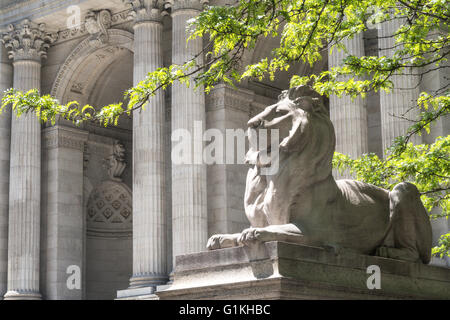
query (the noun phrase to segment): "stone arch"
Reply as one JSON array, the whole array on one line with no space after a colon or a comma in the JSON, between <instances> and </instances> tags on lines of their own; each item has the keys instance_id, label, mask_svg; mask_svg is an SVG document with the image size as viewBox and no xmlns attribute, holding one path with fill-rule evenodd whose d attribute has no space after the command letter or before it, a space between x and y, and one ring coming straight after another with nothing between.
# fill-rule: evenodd
<instances>
[{"instance_id":1,"label":"stone arch","mask_svg":"<svg viewBox=\"0 0 450 320\"><path fill-rule=\"evenodd\" d=\"M123 55L133 51L134 35L127 31L119 29L110 29L108 32L109 40L106 44L98 46L93 46L89 37L83 40L69 55L63 64L59 69L51 90L51 95L59 100L64 104L71 100L78 100L81 104L85 103L88 96L94 86L97 79L103 71L106 68Z\"/></svg>"}]
</instances>

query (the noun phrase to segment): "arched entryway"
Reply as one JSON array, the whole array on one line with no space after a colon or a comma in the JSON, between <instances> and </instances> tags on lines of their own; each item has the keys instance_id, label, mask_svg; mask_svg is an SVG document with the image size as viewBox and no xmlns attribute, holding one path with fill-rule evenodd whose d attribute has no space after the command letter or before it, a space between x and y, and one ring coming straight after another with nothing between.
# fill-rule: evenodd
<instances>
[{"instance_id":1,"label":"arched entryway","mask_svg":"<svg viewBox=\"0 0 450 320\"><path fill-rule=\"evenodd\" d=\"M125 116L120 119L118 127L105 127L97 123L86 123L79 127L89 133L84 153L84 172L83 179L84 191L83 200L85 216L84 238L83 281L83 298L88 299L115 299L117 290L128 287L128 282L132 272L132 142L132 118ZM111 28L108 32L108 43L94 46L88 37L74 49L60 68L52 88L51 94L63 103L76 100L82 105L89 104L97 108L108 104L122 101L124 92L133 85L133 34L127 31ZM108 161L115 156L115 147L118 143L124 148L120 160L123 166L119 177L112 176L108 166ZM58 125L73 126L68 121L60 120Z\"/></svg>"}]
</instances>

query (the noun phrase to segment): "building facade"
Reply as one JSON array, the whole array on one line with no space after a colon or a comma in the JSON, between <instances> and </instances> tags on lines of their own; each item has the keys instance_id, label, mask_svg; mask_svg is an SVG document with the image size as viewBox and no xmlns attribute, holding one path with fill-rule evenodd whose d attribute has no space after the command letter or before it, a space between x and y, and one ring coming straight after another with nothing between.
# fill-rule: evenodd
<instances>
[{"instance_id":1,"label":"building facade","mask_svg":"<svg viewBox=\"0 0 450 320\"><path fill-rule=\"evenodd\" d=\"M291 75L319 72L342 62L342 53L336 52L323 58L313 69L300 63L293 65L288 73L280 73L274 81L245 81L236 89L223 84L217 85L207 96L202 90L177 84L151 98L150 107L120 119L117 127L103 127L94 123L85 123L78 127L60 118L55 125L41 125L33 114L17 118L6 110L0 117L0 265L0 295L6 299L115 299L119 290L135 288L142 293L151 293L154 287L169 283L175 256L204 250L208 237L215 233L237 233L249 226L242 207L247 167L242 164L174 164L171 160L171 133L180 128L194 133L196 123L201 123L204 129L217 129L225 135L226 129L245 129L248 119L275 100L282 90L288 88ZM38 89L64 103L75 100L83 104L101 106L122 100L123 93L157 68L187 61L203 48L202 40L186 41L186 22L202 11L205 0L154 1L140 0L1 0L0 5L0 25L3 43L0 50L0 91L13 87L21 90ZM367 99L331 98L327 102L337 135L337 151L355 157L370 151L382 156L385 148L410 125L407 121L391 115L402 115L421 91L445 86L449 80L441 70L427 73L425 81L416 84L414 77L396 77L394 82L406 90L396 90L391 94L370 94ZM389 44L383 34L392 33L394 21L355 37L345 44L354 55L375 55ZM269 56L278 39L265 39L243 57L243 66ZM427 143L450 133L449 119L442 119L432 129L430 134L415 138L417 143ZM433 221L434 241L449 228L447 220ZM449 260L434 260L437 265L450 265ZM209 1L214 5L223 5L228 1ZM81 285L72 277L81 276ZM193 135L192 142L199 138Z\"/></svg>"}]
</instances>

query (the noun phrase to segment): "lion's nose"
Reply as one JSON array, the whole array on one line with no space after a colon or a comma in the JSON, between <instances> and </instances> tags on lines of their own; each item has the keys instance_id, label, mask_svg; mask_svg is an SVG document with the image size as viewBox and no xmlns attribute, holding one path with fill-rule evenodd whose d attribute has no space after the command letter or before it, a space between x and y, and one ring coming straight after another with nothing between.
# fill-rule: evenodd
<instances>
[{"instance_id":1,"label":"lion's nose","mask_svg":"<svg viewBox=\"0 0 450 320\"><path fill-rule=\"evenodd\" d=\"M253 118L248 121L248 127L253 128L257 128L262 124L262 120L258 118Z\"/></svg>"}]
</instances>

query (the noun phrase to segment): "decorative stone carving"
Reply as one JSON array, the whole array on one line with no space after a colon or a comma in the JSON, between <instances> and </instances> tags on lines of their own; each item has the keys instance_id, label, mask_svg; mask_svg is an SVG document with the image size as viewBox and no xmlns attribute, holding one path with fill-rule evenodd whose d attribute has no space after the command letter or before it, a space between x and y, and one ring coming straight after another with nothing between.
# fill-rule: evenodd
<instances>
[{"instance_id":1,"label":"decorative stone carving","mask_svg":"<svg viewBox=\"0 0 450 320\"><path fill-rule=\"evenodd\" d=\"M71 87L74 82L85 82L84 88L84 92L89 92L90 87L86 84L88 78L97 79L89 72L86 77L84 73L81 74L77 72L78 68L84 64L89 59L94 57L98 59L95 55L99 52L108 52L112 47L105 47L100 50L96 47L91 46L90 39L89 37L78 44L68 56L59 69L52 87L50 94L64 103L65 102L71 101L68 97L67 92ZM133 51L133 34L127 31L116 29L107 30L109 37L109 43L114 48L114 54L119 54L124 50ZM107 60L102 63L108 63L110 60ZM115 58L111 55L111 59ZM76 97L75 100L79 100Z\"/></svg>"},{"instance_id":2,"label":"decorative stone carving","mask_svg":"<svg viewBox=\"0 0 450 320\"><path fill-rule=\"evenodd\" d=\"M130 236L132 228L132 196L131 191L124 183L111 181L105 181L93 190L90 195L87 205L87 231L89 236Z\"/></svg>"},{"instance_id":3,"label":"decorative stone carving","mask_svg":"<svg viewBox=\"0 0 450 320\"><path fill-rule=\"evenodd\" d=\"M254 166L248 171L245 195L245 213L252 226L239 234L211 236L206 247L213 249L235 246L239 244L247 245L259 241L282 241L317 246L329 246L337 250L341 248L364 254L374 254L388 258L429 263L431 256L432 233L428 215L421 201L419 192L413 184L404 182L397 185L391 192L366 183L350 180L341 180L335 181L332 175L332 159L335 148L335 138L334 129L320 95L308 86L300 86L281 93L278 103L269 106L262 112L249 120L248 126L253 129L278 129L280 137L280 154L267 153L271 161L279 161L279 169L277 173L267 176L261 174L260 158L265 153L251 148L247 156L248 162Z\"/></svg>"},{"instance_id":4,"label":"decorative stone carving","mask_svg":"<svg viewBox=\"0 0 450 320\"><path fill-rule=\"evenodd\" d=\"M203 9L204 5L209 3L209 0L168 0L166 1L165 2L165 8L171 8L172 12L174 12L178 10L190 10L188 9L200 11Z\"/></svg>"},{"instance_id":5,"label":"decorative stone carving","mask_svg":"<svg viewBox=\"0 0 450 320\"><path fill-rule=\"evenodd\" d=\"M81 26L62 30L58 32L58 38L57 43L67 41L76 38L84 36L88 33L86 29L85 24L81 24ZM123 11L111 14L111 27L125 23L131 21L130 13L130 9Z\"/></svg>"},{"instance_id":6,"label":"decorative stone carving","mask_svg":"<svg viewBox=\"0 0 450 320\"><path fill-rule=\"evenodd\" d=\"M10 59L14 59L14 61L23 60L34 60L40 62L42 58L47 58L47 51L49 47L57 38L57 34L48 32L45 31L45 24L36 24L27 19L15 26L11 24L8 27L8 32L3 34L1 39L8 51L8 55Z\"/></svg>"},{"instance_id":7,"label":"decorative stone carving","mask_svg":"<svg viewBox=\"0 0 450 320\"><path fill-rule=\"evenodd\" d=\"M82 36L86 34L86 29L84 24L83 24L79 27L77 27L63 30L58 32L58 38L57 42L59 42L72 39L78 37Z\"/></svg>"},{"instance_id":8,"label":"decorative stone carving","mask_svg":"<svg viewBox=\"0 0 450 320\"><path fill-rule=\"evenodd\" d=\"M131 8L129 15L135 19L136 23L147 21L152 21L161 22L164 15L169 14L164 9L164 1L158 0L123 0L126 4L130 6Z\"/></svg>"},{"instance_id":9,"label":"decorative stone carving","mask_svg":"<svg viewBox=\"0 0 450 320\"><path fill-rule=\"evenodd\" d=\"M107 29L111 28L112 18L111 14L109 10L105 10L95 11L89 10L85 18L85 28L87 32L91 35L90 40L90 44L94 46L99 46L108 43L109 39Z\"/></svg>"},{"instance_id":10,"label":"decorative stone carving","mask_svg":"<svg viewBox=\"0 0 450 320\"><path fill-rule=\"evenodd\" d=\"M84 172L86 172L88 168L89 163L91 154L89 151L88 144L86 143L84 144L83 157L83 168Z\"/></svg>"},{"instance_id":11,"label":"decorative stone carving","mask_svg":"<svg viewBox=\"0 0 450 320\"><path fill-rule=\"evenodd\" d=\"M236 89L224 84L219 84L214 88L206 98L207 111L211 111L223 108L230 108L249 113L251 105L254 99L253 92L248 91L240 88Z\"/></svg>"},{"instance_id":12,"label":"decorative stone carving","mask_svg":"<svg viewBox=\"0 0 450 320\"><path fill-rule=\"evenodd\" d=\"M118 141L115 141L113 147L113 153L109 157L105 159L105 166L108 172L109 177L113 181L122 181L121 176L126 167L125 156L125 148L123 144Z\"/></svg>"},{"instance_id":13,"label":"decorative stone carving","mask_svg":"<svg viewBox=\"0 0 450 320\"><path fill-rule=\"evenodd\" d=\"M47 149L60 148L66 148L75 149L81 151L85 151L85 143L87 140L88 133L83 131L71 128L60 126L55 126L46 128L43 134L43 147Z\"/></svg>"},{"instance_id":14,"label":"decorative stone carving","mask_svg":"<svg viewBox=\"0 0 450 320\"><path fill-rule=\"evenodd\" d=\"M83 94L83 90L84 86L83 83L82 83L77 82L73 84L70 90L72 92L80 94Z\"/></svg>"}]
</instances>

